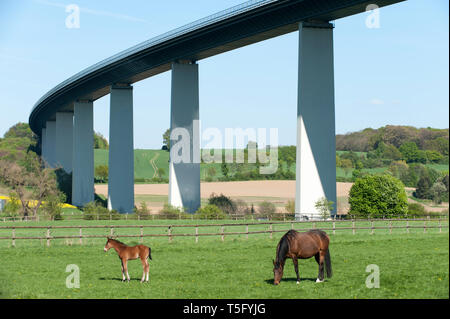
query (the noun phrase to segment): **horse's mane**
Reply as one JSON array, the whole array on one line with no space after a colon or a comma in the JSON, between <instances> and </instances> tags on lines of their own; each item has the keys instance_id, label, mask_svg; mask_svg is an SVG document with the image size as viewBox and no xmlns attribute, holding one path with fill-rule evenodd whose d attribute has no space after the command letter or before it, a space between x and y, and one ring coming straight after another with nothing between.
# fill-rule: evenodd
<instances>
[{"instance_id":1,"label":"horse's mane","mask_svg":"<svg viewBox=\"0 0 450 319\"><path fill-rule=\"evenodd\" d=\"M110 240L115 242L121 245L126 246L128 246L126 244L116 239L110 238L109 237Z\"/></svg>"},{"instance_id":2,"label":"horse's mane","mask_svg":"<svg viewBox=\"0 0 450 319\"><path fill-rule=\"evenodd\" d=\"M276 258L275 265L277 269L286 258L285 257L287 253L289 250L289 240L295 236L297 232L294 230L289 230L280 240L280 241L277 247Z\"/></svg>"}]
</instances>

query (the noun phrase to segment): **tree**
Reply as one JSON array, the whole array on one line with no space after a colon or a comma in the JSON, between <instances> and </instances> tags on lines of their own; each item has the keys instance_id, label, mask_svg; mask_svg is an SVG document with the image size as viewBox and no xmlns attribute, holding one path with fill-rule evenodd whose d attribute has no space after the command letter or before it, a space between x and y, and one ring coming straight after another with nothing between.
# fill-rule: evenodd
<instances>
[{"instance_id":1,"label":"tree","mask_svg":"<svg viewBox=\"0 0 450 319\"><path fill-rule=\"evenodd\" d=\"M262 201L258 206L258 211L260 215L265 217L268 218L272 218L276 212L276 207L273 203L266 201Z\"/></svg>"},{"instance_id":2,"label":"tree","mask_svg":"<svg viewBox=\"0 0 450 319\"><path fill-rule=\"evenodd\" d=\"M429 191L431 199L432 199L435 204L441 204L443 199L443 195L447 192L447 190L445 186L442 182L438 181L439 182L434 183L430 189Z\"/></svg>"},{"instance_id":3,"label":"tree","mask_svg":"<svg viewBox=\"0 0 450 319\"><path fill-rule=\"evenodd\" d=\"M408 163L414 162L418 162L420 157L419 150L419 149L415 142L405 142L400 146L399 150L402 154L402 158Z\"/></svg>"},{"instance_id":4,"label":"tree","mask_svg":"<svg viewBox=\"0 0 450 319\"><path fill-rule=\"evenodd\" d=\"M329 201L327 198L323 197L322 197L315 202L315 208L319 211L320 217L324 220L328 219L333 209L334 202L333 201Z\"/></svg>"},{"instance_id":5,"label":"tree","mask_svg":"<svg viewBox=\"0 0 450 319\"><path fill-rule=\"evenodd\" d=\"M210 166L209 168L208 166L207 173L207 177L208 181L212 181L217 172L214 166Z\"/></svg>"},{"instance_id":6,"label":"tree","mask_svg":"<svg viewBox=\"0 0 450 319\"><path fill-rule=\"evenodd\" d=\"M430 197L430 189L432 185L432 183L429 176L425 175L420 178L417 184L417 187L414 193L413 192L414 197L421 199L429 199Z\"/></svg>"},{"instance_id":7,"label":"tree","mask_svg":"<svg viewBox=\"0 0 450 319\"><path fill-rule=\"evenodd\" d=\"M349 213L354 216L367 218L368 217L380 218L381 217L404 217L407 213L407 196L402 182L394 177L389 175L369 175L356 180L350 191L349 201L350 207Z\"/></svg>"},{"instance_id":8,"label":"tree","mask_svg":"<svg viewBox=\"0 0 450 319\"><path fill-rule=\"evenodd\" d=\"M108 141L107 140L101 133L95 132L94 133L94 149L108 149L109 147Z\"/></svg>"},{"instance_id":9,"label":"tree","mask_svg":"<svg viewBox=\"0 0 450 319\"><path fill-rule=\"evenodd\" d=\"M170 150L170 129L168 129L164 132L163 137L163 144L168 151Z\"/></svg>"},{"instance_id":10,"label":"tree","mask_svg":"<svg viewBox=\"0 0 450 319\"><path fill-rule=\"evenodd\" d=\"M344 170L346 176L348 175L351 170L353 166L353 164L351 160L350 159L342 158L341 157L341 162L340 160L341 166Z\"/></svg>"},{"instance_id":11,"label":"tree","mask_svg":"<svg viewBox=\"0 0 450 319\"><path fill-rule=\"evenodd\" d=\"M103 183L107 181L108 179L109 173L109 169L107 165L100 165L95 167L95 176Z\"/></svg>"},{"instance_id":12,"label":"tree","mask_svg":"<svg viewBox=\"0 0 450 319\"><path fill-rule=\"evenodd\" d=\"M227 163L223 162L221 165L221 170L224 177L228 177L229 169L227 165Z\"/></svg>"},{"instance_id":13,"label":"tree","mask_svg":"<svg viewBox=\"0 0 450 319\"><path fill-rule=\"evenodd\" d=\"M165 174L165 169L161 167L159 167L156 172L158 178L161 179L162 179Z\"/></svg>"},{"instance_id":14,"label":"tree","mask_svg":"<svg viewBox=\"0 0 450 319\"><path fill-rule=\"evenodd\" d=\"M53 169L45 168L41 160L37 157L29 156L29 166L26 168L15 163L2 160L0 160L0 180L4 182L7 186L11 187L20 202L23 216L27 216L31 214L35 217L43 201L47 198L54 196L61 198L60 192L57 186L56 177Z\"/></svg>"}]
</instances>

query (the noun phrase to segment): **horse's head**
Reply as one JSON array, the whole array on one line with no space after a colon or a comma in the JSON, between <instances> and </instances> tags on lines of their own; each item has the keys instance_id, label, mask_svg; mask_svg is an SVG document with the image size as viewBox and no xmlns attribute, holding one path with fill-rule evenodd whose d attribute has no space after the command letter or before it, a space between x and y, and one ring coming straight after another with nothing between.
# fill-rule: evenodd
<instances>
[{"instance_id":1,"label":"horse's head","mask_svg":"<svg viewBox=\"0 0 450 319\"><path fill-rule=\"evenodd\" d=\"M107 237L107 241L105 247L104 246L104 251L107 252L112 246L112 242L110 237Z\"/></svg>"},{"instance_id":2,"label":"horse's head","mask_svg":"<svg viewBox=\"0 0 450 319\"><path fill-rule=\"evenodd\" d=\"M274 276L274 285L278 285L280 282L283 275L283 265L279 262L277 262L273 261L274 269L273 268Z\"/></svg>"}]
</instances>

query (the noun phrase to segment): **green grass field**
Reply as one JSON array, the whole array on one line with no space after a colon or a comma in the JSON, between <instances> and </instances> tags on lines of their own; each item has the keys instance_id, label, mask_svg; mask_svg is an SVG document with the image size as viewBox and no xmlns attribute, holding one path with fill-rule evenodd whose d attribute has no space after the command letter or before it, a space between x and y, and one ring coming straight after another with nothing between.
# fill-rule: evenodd
<instances>
[{"instance_id":1,"label":"green grass field","mask_svg":"<svg viewBox=\"0 0 450 319\"><path fill-rule=\"evenodd\" d=\"M429 229L426 234L420 229L412 229L408 235L404 229L397 229L391 234L386 230L376 230L372 236L369 230L358 230L356 236L345 230L337 231L335 236L328 230L331 240L330 249L334 275L323 283L315 283L318 268L314 259L299 261L301 283L297 286L292 261L288 260L281 285L273 286L272 261L278 241L284 232L274 233L272 239L266 234L251 235L246 240L244 235L226 237L223 243L219 237L200 237L198 243L191 237L174 237L170 244L166 237L145 238L143 243L151 246L153 259L150 263L150 282L145 284L139 282L142 272L140 261L130 261L128 266L132 282L121 283L120 263L115 251L103 252L105 239L88 239L80 246L76 238L71 247L63 240L52 240L51 247L45 247L45 241L17 240L15 248L10 247L10 241L0 240L0 298L173 298L178 299L215 298L301 298L449 298L449 243L448 228L444 228L441 234L438 229ZM80 289L70 289L66 287L66 267L71 263L80 267ZM365 284L367 277L366 266L376 264L380 269L380 288L368 289ZM51 223L49 225L97 225L126 224L126 221L64 221ZM45 232L45 230L17 230L17 236L26 234L36 236ZM190 221L144 221L153 224L186 224ZM52 234L77 234L77 230L62 229L52 230ZM83 234L99 232L107 234L109 229L85 230ZM138 244L137 238L122 238L127 244ZM175 228L173 233L193 232L193 228L184 229ZM118 234L135 233L139 230L121 229ZM210 226L200 232L219 231L218 227ZM273 229L283 229L287 225L278 225ZM260 225L255 229L267 229L267 225ZM33 223L32 225L46 225L50 223ZM328 227L325 223L317 227ZM203 221L210 224L215 221ZM193 221L192 226L199 222Z\"/></svg>"},{"instance_id":2,"label":"green grass field","mask_svg":"<svg viewBox=\"0 0 450 319\"><path fill-rule=\"evenodd\" d=\"M142 179L150 179L154 177L155 173L154 167L151 163L152 159L157 168L164 168L164 173L163 178L168 178L169 172L169 152L161 150L146 150L138 149L134 151L134 164L135 178ZM213 166L216 172L212 180L217 180L223 176L220 163L213 163L205 164L205 163L201 165L201 179L204 180L208 177L208 169ZM94 152L94 166L103 165L108 165L108 150L95 149ZM345 170L337 166L336 172L338 178L348 178L352 177L352 172L354 169ZM447 171L449 169L448 165L434 164L427 164L427 166L442 172ZM374 174L386 171L389 167L379 167L381 168L366 169L362 169L363 172ZM296 172L295 163L291 166L291 170L294 174ZM346 151L337 151L338 155L343 153ZM362 152L355 152L358 154L365 154Z\"/></svg>"}]
</instances>

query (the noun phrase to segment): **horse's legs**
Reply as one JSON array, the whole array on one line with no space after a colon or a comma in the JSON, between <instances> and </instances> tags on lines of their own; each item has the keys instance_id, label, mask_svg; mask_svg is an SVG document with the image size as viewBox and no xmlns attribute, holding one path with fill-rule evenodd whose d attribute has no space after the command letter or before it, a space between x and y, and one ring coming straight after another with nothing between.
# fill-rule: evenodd
<instances>
[{"instance_id":1,"label":"horse's legs","mask_svg":"<svg viewBox=\"0 0 450 319\"><path fill-rule=\"evenodd\" d=\"M122 259L121 260L121 265L122 277L122 281L125 281L124 265L124 263Z\"/></svg>"},{"instance_id":2,"label":"horse's legs","mask_svg":"<svg viewBox=\"0 0 450 319\"><path fill-rule=\"evenodd\" d=\"M123 263L124 274L125 272L127 277L128 282L130 282L130 277L128 273L127 265L127 261L126 259Z\"/></svg>"},{"instance_id":3,"label":"horse's legs","mask_svg":"<svg viewBox=\"0 0 450 319\"><path fill-rule=\"evenodd\" d=\"M145 267L146 275L146 282L150 281L149 280L149 264L148 260L144 260L146 261L146 269Z\"/></svg>"},{"instance_id":4,"label":"horse's legs","mask_svg":"<svg viewBox=\"0 0 450 319\"><path fill-rule=\"evenodd\" d=\"M300 282L300 278L298 270L298 259L297 257L293 257L292 259L294 264L294 268L297 276L297 284L301 283Z\"/></svg>"},{"instance_id":5,"label":"horse's legs","mask_svg":"<svg viewBox=\"0 0 450 319\"><path fill-rule=\"evenodd\" d=\"M147 263L146 259L142 259L141 257L141 260L143 268L143 273L141 281L141 283L144 282L147 271ZM148 279L147 280L148 282Z\"/></svg>"},{"instance_id":6,"label":"horse's legs","mask_svg":"<svg viewBox=\"0 0 450 319\"><path fill-rule=\"evenodd\" d=\"M315 256L316 262L317 262L319 266L319 270L318 277L316 281L317 282L323 282L324 280L324 264L325 254L321 249Z\"/></svg>"}]
</instances>

